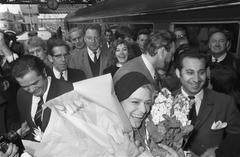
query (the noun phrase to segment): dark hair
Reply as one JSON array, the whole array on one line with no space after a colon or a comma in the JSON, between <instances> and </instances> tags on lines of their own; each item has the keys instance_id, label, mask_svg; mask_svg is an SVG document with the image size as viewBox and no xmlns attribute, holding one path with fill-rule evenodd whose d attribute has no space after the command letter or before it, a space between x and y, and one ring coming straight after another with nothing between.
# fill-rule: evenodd
<instances>
[{"instance_id":1,"label":"dark hair","mask_svg":"<svg viewBox=\"0 0 240 157\"><path fill-rule=\"evenodd\" d=\"M113 36L113 33L111 29L106 29L104 33L106 34L106 32L110 32Z\"/></svg>"},{"instance_id":2,"label":"dark hair","mask_svg":"<svg viewBox=\"0 0 240 157\"><path fill-rule=\"evenodd\" d=\"M125 40L121 39L118 39L114 41L112 47L112 53L114 57L113 62L113 64L116 64L117 62L117 58L115 56L116 50L118 45L119 45L123 44L127 46L128 52L129 54L130 52L129 53L130 48L129 45Z\"/></svg>"},{"instance_id":3,"label":"dark hair","mask_svg":"<svg viewBox=\"0 0 240 157\"><path fill-rule=\"evenodd\" d=\"M131 37L132 38L133 37L133 33L131 29L129 27L125 26L122 26L118 28L115 33L115 38L118 39L119 38L124 39L126 37Z\"/></svg>"},{"instance_id":4,"label":"dark hair","mask_svg":"<svg viewBox=\"0 0 240 157\"><path fill-rule=\"evenodd\" d=\"M86 27L85 31L84 35L85 35L87 30L91 29L92 30L96 30L99 34L100 37L101 35L101 26L98 24L90 24Z\"/></svg>"},{"instance_id":5,"label":"dark hair","mask_svg":"<svg viewBox=\"0 0 240 157\"><path fill-rule=\"evenodd\" d=\"M140 35L145 35L149 36L149 34L150 34L148 29L142 29L138 31L137 37L138 39Z\"/></svg>"},{"instance_id":6,"label":"dark hair","mask_svg":"<svg viewBox=\"0 0 240 157\"><path fill-rule=\"evenodd\" d=\"M33 71L34 71L39 75L45 76L45 68L46 66L43 61L39 59L40 58L30 55L23 55L23 56L17 59L13 62L13 64L12 68L11 73L14 78L18 78L19 77L21 78L25 76L28 72Z\"/></svg>"},{"instance_id":7,"label":"dark hair","mask_svg":"<svg viewBox=\"0 0 240 157\"><path fill-rule=\"evenodd\" d=\"M175 42L176 39L174 33L167 30L160 30L160 31L152 33L150 36L150 40L149 41L146 45L145 48L147 50L142 53L147 53L151 55L151 56L155 56L156 54L156 50L162 47L163 47L168 51L170 50L171 46L172 43Z\"/></svg>"},{"instance_id":8,"label":"dark hair","mask_svg":"<svg viewBox=\"0 0 240 157\"><path fill-rule=\"evenodd\" d=\"M67 43L61 39L57 38L55 39L49 39L47 42L47 50L49 55L53 56L54 54L54 52L52 51L54 47L56 47L65 46L68 52L70 49Z\"/></svg>"},{"instance_id":9,"label":"dark hair","mask_svg":"<svg viewBox=\"0 0 240 157\"><path fill-rule=\"evenodd\" d=\"M176 59L175 65L178 70L181 70L183 66L183 62L184 58L191 58L200 59L204 59L206 65L205 66L206 69L208 66L208 56L205 54L199 52L198 49L193 49L193 48L191 49L187 49L183 52L180 54L179 55Z\"/></svg>"}]
</instances>

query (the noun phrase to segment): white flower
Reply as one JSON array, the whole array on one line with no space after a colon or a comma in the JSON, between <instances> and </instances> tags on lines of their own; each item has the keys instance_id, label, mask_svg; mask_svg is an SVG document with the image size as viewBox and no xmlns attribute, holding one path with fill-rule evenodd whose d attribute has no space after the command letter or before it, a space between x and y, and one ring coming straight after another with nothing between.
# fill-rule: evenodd
<instances>
[{"instance_id":1,"label":"white flower","mask_svg":"<svg viewBox=\"0 0 240 157\"><path fill-rule=\"evenodd\" d=\"M41 142L43 134L43 132L42 132L40 127L36 128L34 128L34 134L33 132L34 138L35 140L39 142Z\"/></svg>"},{"instance_id":2,"label":"white flower","mask_svg":"<svg viewBox=\"0 0 240 157\"><path fill-rule=\"evenodd\" d=\"M176 117L176 119L180 121L183 127L184 126L191 124L190 123L187 117L191 106L189 100L181 94L178 95L174 98L171 93L167 88L163 88L156 98L155 101L154 105L152 107L151 114L153 123L156 125L160 124L158 123L165 120L163 117L164 113L165 114L171 117Z\"/></svg>"}]
</instances>

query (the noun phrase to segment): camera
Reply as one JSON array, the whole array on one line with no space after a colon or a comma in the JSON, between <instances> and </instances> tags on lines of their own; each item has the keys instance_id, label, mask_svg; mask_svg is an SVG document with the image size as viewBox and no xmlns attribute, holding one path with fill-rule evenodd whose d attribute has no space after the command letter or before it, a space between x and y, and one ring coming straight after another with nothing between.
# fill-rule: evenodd
<instances>
[{"instance_id":1,"label":"camera","mask_svg":"<svg viewBox=\"0 0 240 157\"><path fill-rule=\"evenodd\" d=\"M20 155L23 153L24 149L23 143L22 143L20 135L18 135L15 131L11 131L6 134L0 136L0 152L1 150L4 154L6 152L8 148L8 144L11 143L12 143L19 147L18 151Z\"/></svg>"}]
</instances>

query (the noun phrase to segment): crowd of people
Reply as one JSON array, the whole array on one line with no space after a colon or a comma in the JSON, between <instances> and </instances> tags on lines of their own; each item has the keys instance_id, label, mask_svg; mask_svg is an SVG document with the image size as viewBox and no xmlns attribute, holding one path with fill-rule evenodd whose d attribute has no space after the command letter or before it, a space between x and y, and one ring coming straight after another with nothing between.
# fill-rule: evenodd
<instances>
[{"instance_id":1,"label":"crowd of people","mask_svg":"<svg viewBox=\"0 0 240 157\"><path fill-rule=\"evenodd\" d=\"M115 156L139 156L146 148L144 141L141 137L146 135L144 124L153 103L154 94L163 88L167 88L175 94L180 93L187 97L194 96L196 117L193 131L183 149L191 151L195 156L208 157L222 157L227 156L236 157L240 155L239 148L237 143L240 139L240 63L239 59L230 52L231 40L225 30L217 29L209 33L208 40L208 50L203 52L201 48L191 45L185 30L177 27L173 32L168 30L159 30L151 32L147 29L140 30L135 41L129 28L121 27L113 33L111 29L106 29L102 34L100 25L90 25L85 28L74 28L69 31L65 41L61 35L51 38L47 41L42 40L36 33L29 33L29 39L23 43L23 47L19 46L13 50L6 39L4 32L0 32L1 79L0 92L0 134L3 135L12 130L16 130L23 139L35 141L33 135L34 129L39 127L44 132L48 124L51 114L51 110L42 104L63 94L73 90L73 83L87 79L110 73L113 78L115 93L133 128L133 139L126 136L126 141L121 144L113 143ZM10 143L6 152L0 152L0 157L12 157L18 154L17 145ZM217 121L226 122L228 126L215 130L211 129L212 123ZM180 157L184 154L179 154L166 145L161 146L167 150L172 157ZM24 127L28 128L25 133Z\"/></svg>"}]
</instances>

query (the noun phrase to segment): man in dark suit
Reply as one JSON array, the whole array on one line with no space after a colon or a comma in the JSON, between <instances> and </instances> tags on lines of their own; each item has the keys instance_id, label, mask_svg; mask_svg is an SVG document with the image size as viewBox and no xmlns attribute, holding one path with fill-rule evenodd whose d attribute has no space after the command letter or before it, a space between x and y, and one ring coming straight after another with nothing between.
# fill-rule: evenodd
<instances>
[{"instance_id":1,"label":"man in dark suit","mask_svg":"<svg viewBox=\"0 0 240 157\"><path fill-rule=\"evenodd\" d=\"M107 50L103 48L105 47L100 47L100 26L96 25L91 25L85 30L84 40L86 44L86 47L80 50L79 53L76 53L72 55L69 63L69 67L76 69L80 69L83 70L87 78L95 77L103 74L103 70L108 67L112 64L112 54Z\"/></svg>"},{"instance_id":2,"label":"man in dark suit","mask_svg":"<svg viewBox=\"0 0 240 157\"><path fill-rule=\"evenodd\" d=\"M151 39L147 45L146 44L146 49L141 56L131 60L122 66L115 74L113 79L115 84L122 76L130 72L139 72L146 76L151 83L152 84L153 84L156 90L159 90L159 86L157 77L157 70L160 69L164 70L167 69L169 63L172 59L172 57L175 51L175 37L173 33L166 30L162 30L156 33L155 33L150 37Z\"/></svg>"},{"instance_id":3,"label":"man in dark suit","mask_svg":"<svg viewBox=\"0 0 240 157\"><path fill-rule=\"evenodd\" d=\"M211 55L210 62L210 70L213 72L210 74L218 74L216 69L217 69L220 67L225 68L229 68L233 69L236 73L238 78L238 82L236 82L235 86L238 86L239 89L240 85L240 80L239 82L240 76L240 60L233 55L233 54L228 51L230 48L231 44L231 40L228 34L229 34L229 32L222 30L216 30L210 34L209 37L209 41L208 43L210 51L210 57ZM219 87L215 87L213 83L213 88L214 90L218 90ZM210 78L217 78L213 75L211 75L212 77ZM231 82L226 82L227 84L231 84ZM223 91L226 93L229 91ZM224 86L223 84L219 86Z\"/></svg>"},{"instance_id":4,"label":"man in dark suit","mask_svg":"<svg viewBox=\"0 0 240 157\"><path fill-rule=\"evenodd\" d=\"M53 67L51 70L52 71L47 71L47 74L56 78L57 79L62 79L73 83L74 82L80 81L84 79L86 79L86 77L83 71L82 70L69 68L67 66L67 60L70 54L68 45L62 40L60 39L49 39L47 43L48 51L48 58L51 63L52 63Z\"/></svg>"},{"instance_id":5,"label":"man in dark suit","mask_svg":"<svg viewBox=\"0 0 240 157\"><path fill-rule=\"evenodd\" d=\"M35 128L41 128L41 131L44 132L48 124L50 118L51 110L47 107L42 104L46 102L69 91L73 90L73 85L66 81L56 79L46 75L45 70L45 66L43 62L38 58L34 56L26 55L18 59L13 63L12 72L13 77L15 78L21 87L17 94L17 104L20 112L21 122L26 121L30 128L30 132L25 139L34 140L33 132Z\"/></svg>"},{"instance_id":6,"label":"man in dark suit","mask_svg":"<svg viewBox=\"0 0 240 157\"><path fill-rule=\"evenodd\" d=\"M180 90L175 93L181 93L187 97L194 100L194 104L192 109L190 110L189 115L193 125L194 125L194 129L186 145L185 149L187 149L198 155L209 156L207 155L227 156L235 157L239 156L239 149L234 147L236 140L229 141L229 139L239 139L240 135L240 114L236 107L233 98L227 95L205 88L205 83L207 79L207 59L205 55L190 50L182 53L178 59L176 71L176 75L180 80L182 85ZM226 142L231 145L231 149L226 147Z\"/></svg>"}]
</instances>

